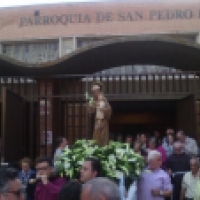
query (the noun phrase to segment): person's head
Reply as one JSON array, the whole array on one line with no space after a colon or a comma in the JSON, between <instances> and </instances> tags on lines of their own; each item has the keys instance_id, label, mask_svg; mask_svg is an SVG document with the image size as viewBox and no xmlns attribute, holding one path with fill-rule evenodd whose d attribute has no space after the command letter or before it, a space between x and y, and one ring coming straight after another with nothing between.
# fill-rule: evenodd
<instances>
[{"instance_id":1,"label":"person's head","mask_svg":"<svg viewBox=\"0 0 200 200\"><path fill-rule=\"evenodd\" d=\"M175 139L174 140L174 135L168 134L170 135L167 135L166 139L168 144L172 145L174 143Z\"/></svg>"},{"instance_id":2,"label":"person's head","mask_svg":"<svg viewBox=\"0 0 200 200\"><path fill-rule=\"evenodd\" d=\"M23 158L20 162L21 169L25 172L28 172L30 170L31 166L31 160L28 158Z\"/></svg>"},{"instance_id":3,"label":"person's head","mask_svg":"<svg viewBox=\"0 0 200 200\"><path fill-rule=\"evenodd\" d=\"M142 133L141 135L140 133L140 140L142 144L146 144L147 142L147 138L146 134Z\"/></svg>"},{"instance_id":4,"label":"person's head","mask_svg":"<svg viewBox=\"0 0 200 200\"><path fill-rule=\"evenodd\" d=\"M92 91L95 98L97 99L102 90L102 86L101 83L94 83L92 86Z\"/></svg>"},{"instance_id":5,"label":"person's head","mask_svg":"<svg viewBox=\"0 0 200 200\"><path fill-rule=\"evenodd\" d=\"M162 164L162 156L160 152L156 150L153 150L149 152L147 160L148 160L148 163L149 167L151 170L155 170L160 168Z\"/></svg>"},{"instance_id":6,"label":"person's head","mask_svg":"<svg viewBox=\"0 0 200 200\"><path fill-rule=\"evenodd\" d=\"M132 145L132 137L129 135L128 135L125 140L125 143Z\"/></svg>"},{"instance_id":7,"label":"person's head","mask_svg":"<svg viewBox=\"0 0 200 200\"><path fill-rule=\"evenodd\" d=\"M72 180L70 181L63 186L59 194L59 196L58 200L80 200L80 197L82 188L82 184L79 182L75 180Z\"/></svg>"},{"instance_id":8,"label":"person's head","mask_svg":"<svg viewBox=\"0 0 200 200\"><path fill-rule=\"evenodd\" d=\"M134 146L133 147L135 152L137 152L141 150L141 142L137 140L134 142Z\"/></svg>"},{"instance_id":9,"label":"person's head","mask_svg":"<svg viewBox=\"0 0 200 200\"><path fill-rule=\"evenodd\" d=\"M166 135L170 135L168 134L174 135L175 133L174 129L170 128L167 128L166 133Z\"/></svg>"},{"instance_id":10,"label":"person's head","mask_svg":"<svg viewBox=\"0 0 200 200\"><path fill-rule=\"evenodd\" d=\"M154 131L154 137L159 138L160 136L160 132L156 131Z\"/></svg>"},{"instance_id":11,"label":"person's head","mask_svg":"<svg viewBox=\"0 0 200 200\"><path fill-rule=\"evenodd\" d=\"M190 167L193 174L194 174L198 173L200 166L200 164L199 159L195 157L196 158L192 158L190 161Z\"/></svg>"},{"instance_id":12,"label":"person's head","mask_svg":"<svg viewBox=\"0 0 200 200\"><path fill-rule=\"evenodd\" d=\"M81 195L81 200L121 200L121 197L119 189L117 185L113 182L106 178L96 178L92 180L83 185L83 187Z\"/></svg>"},{"instance_id":13,"label":"person's head","mask_svg":"<svg viewBox=\"0 0 200 200\"><path fill-rule=\"evenodd\" d=\"M180 142L178 141L174 143L173 148L175 154L182 154L183 150L183 144Z\"/></svg>"},{"instance_id":14,"label":"person's head","mask_svg":"<svg viewBox=\"0 0 200 200\"><path fill-rule=\"evenodd\" d=\"M66 138L64 137L59 137L56 141L57 145L57 149L58 148L64 149L68 144L68 142Z\"/></svg>"},{"instance_id":15,"label":"person's head","mask_svg":"<svg viewBox=\"0 0 200 200\"><path fill-rule=\"evenodd\" d=\"M153 150L156 149L157 145L157 143L156 138L152 137L154 138L150 138L149 143L149 148Z\"/></svg>"},{"instance_id":16,"label":"person's head","mask_svg":"<svg viewBox=\"0 0 200 200\"><path fill-rule=\"evenodd\" d=\"M36 161L36 163L35 167L36 165L37 176L39 177L43 175L47 175L45 176L49 177L53 174L54 170L52 159L47 157L40 157L42 158L38 158Z\"/></svg>"},{"instance_id":17,"label":"person's head","mask_svg":"<svg viewBox=\"0 0 200 200\"><path fill-rule=\"evenodd\" d=\"M116 139L117 139L118 142L121 142L122 140L122 135L120 134L118 134Z\"/></svg>"},{"instance_id":18,"label":"person's head","mask_svg":"<svg viewBox=\"0 0 200 200\"><path fill-rule=\"evenodd\" d=\"M24 192L22 183L18 178L18 173L15 169L11 168L3 168L1 169L0 170L0 199L3 200L24 200Z\"/></svg>"},{"instance_id":19,"label":"person's head","mask_svg":"<svg viewBox=\"0 0 200 200\"><path fill-rule=\"evenodd\" d=\"M81 182L85 183L86 182L96 177L100 176L101 172L101 169L102 167L99 159L95 158L86 158L82 166L80 173L80 178Z\"/></svg>"},{"instance_id":20,"label":"person's head","mask_svg":"<svg viewBox=\"0 0 200 200\"><path fill-rule=\"evenodd\" d=\"M177 139L181 142L184 143L185 141L186 136L184 132L185 131L179 130L176 135Z\"/></svg>"}]
</instances>

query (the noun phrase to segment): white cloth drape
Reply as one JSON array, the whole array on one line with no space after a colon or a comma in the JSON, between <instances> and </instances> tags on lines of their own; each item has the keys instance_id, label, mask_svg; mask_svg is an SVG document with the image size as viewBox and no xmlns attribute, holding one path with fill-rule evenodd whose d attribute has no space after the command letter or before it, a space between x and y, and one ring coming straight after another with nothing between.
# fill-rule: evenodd
<instances>
[{"instance_id":1,"label":"white cloth drape","mask_svg":"<svg viewBox=\"0 0 200 200\"><path fill-rule=\"evenodd\" d=\"M134 181L131 185L127 193L126 191L124 179L124 176L120 176L122 177L119 177L119 188L121 196L121 200L137 200L137 181Z\"/></svg>"},{"instance_id":2,"label":"white cloth drape","mask_svg":"<svg viewBox=\"0 0 200 200\"><path fill-rule=\"evenodd\" d=\"M128 194L126 200L137 200L137 183L135 180L131 185L128 191Z\"/></svg>"}]
</instances>

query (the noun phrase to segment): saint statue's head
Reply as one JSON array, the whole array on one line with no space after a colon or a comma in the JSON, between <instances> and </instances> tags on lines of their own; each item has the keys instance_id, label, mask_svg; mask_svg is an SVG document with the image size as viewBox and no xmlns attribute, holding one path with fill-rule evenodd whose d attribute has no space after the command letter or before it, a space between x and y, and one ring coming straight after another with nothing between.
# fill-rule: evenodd
<instances>
[{"instance_id":1,"label":"saint statue's head","mask_svg":"<svg viewBox=\"0 0 200 200\"><path fill-rule=\"evenodd\" d=\"M96 83L92 84L92 88L91 89L95 98L98 98L99 95L102 91L103 86L101 82L94 82Z\"/></svg>"}]
</instances>

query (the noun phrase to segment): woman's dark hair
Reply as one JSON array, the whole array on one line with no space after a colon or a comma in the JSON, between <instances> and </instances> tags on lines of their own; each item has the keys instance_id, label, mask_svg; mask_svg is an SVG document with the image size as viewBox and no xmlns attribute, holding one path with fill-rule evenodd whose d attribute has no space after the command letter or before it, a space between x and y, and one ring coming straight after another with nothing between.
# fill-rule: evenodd
<instances>
[{"instance_id":1,"label":"woman's dark hair","mask_svg":"<svg viewBox=\"0 0 200 200\"><path fill-rule=\"evenodd\" d=\"M8 185L9 181L14 180L18 177L18 171L16 169L12 168L1 168L0 171L0 193L3 193L7 191L8 187Z\"/></svg>"},{"instance_id":2,"label":"woman's dark hair","mask_svg":"<svg viewBox=\"0 0 200 200\"><path fill-rule=\"evenodd\" d=\"M59 147L60 147L60 146L63 142L63 140L67 138L63 137L60 137L58 138L57 138L56 142L56 146Z\"/></svg>"},{"instance_id":3,"label":"woman's dark hair","mask_svg":"<svg viewBox=\"0 0 200 200\"><path fill-rule=\"evenodd\" d=\"M49 164L49 167L53 167L53 163L51 158L49 157L40 157L36 159L35 163L36 165L42 163L43 163L45 162Z\"/></svg>"},{"instance_id":4,"label":"woman's dark hair","mask_svg":"<svg viewBox=\"0 0 200 200\"><path fill-rule=\"evenodd\" d=\"M58 200L80 200L80 197L82 188L82 184L79 182L75 180L72 180L70 181L63 186L59 194Z\"/></svg>"}]
</instances>

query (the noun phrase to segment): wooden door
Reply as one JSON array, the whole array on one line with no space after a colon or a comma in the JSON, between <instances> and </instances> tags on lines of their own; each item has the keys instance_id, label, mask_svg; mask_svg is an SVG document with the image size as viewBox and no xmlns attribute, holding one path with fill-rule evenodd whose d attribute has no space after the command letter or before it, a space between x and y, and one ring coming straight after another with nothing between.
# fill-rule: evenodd
<instances>
[{"instance_id":1,"label":"wooden door","mask_svg":"<svg viewBox=\"0 0 200 200\"><path fill-rule=\"evenodd\" d=\"M23 98L16 94L8 90L4 87L2 89L2 131L2 157L4 162L7 162L12 164L16 164L22 157L26 155L26 113L26 102Z\"/></svg>"},{"instance_id":2,"label":"wooden door","mask_svg":"<svg viewBox=\"0 0 200 200\"><path fill-rule=\"evenodd\" d=\"M188 135L192 137L196 138L197 130L196 115L195 102L195 98L193 94L188 96L178 101L177 110L177 129L181 129Z\"/></svg>"},{"instance_id":3,"label":"wooden door","mask_svg":"<svg viewBox=\"0 0 200 200\"><path fill-rule=\"evenodd\" d=\"M85 102L68 102L64 105L66 105L65 114L65 125L64 129L65 134L63 135L67 136L70 145L72 145L76 140L81 139L86 139L88 136L86 132L88 128L88 126L86 129L87 120L86 111L86 107Z\"/></svg>"}]
</instances>

